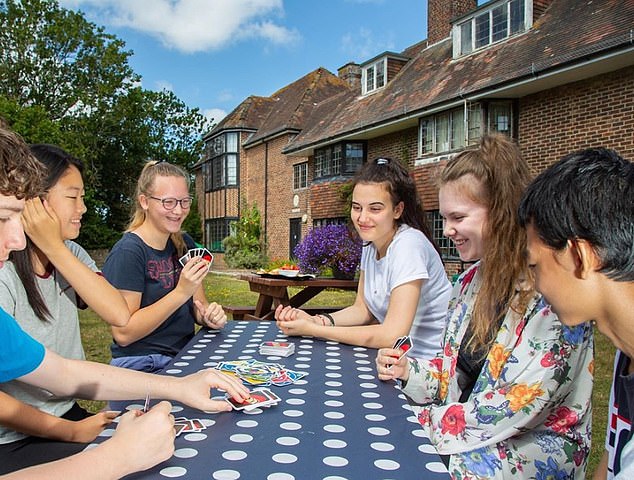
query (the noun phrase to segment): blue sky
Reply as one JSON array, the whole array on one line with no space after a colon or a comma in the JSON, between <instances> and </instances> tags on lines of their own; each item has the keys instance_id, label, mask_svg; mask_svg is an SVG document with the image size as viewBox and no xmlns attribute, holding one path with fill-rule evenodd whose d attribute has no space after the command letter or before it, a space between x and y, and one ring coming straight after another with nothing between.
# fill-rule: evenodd
<instances>
[{"instance_id":1,"label":"blue sky","mask_svg":"<svg viewBox=\"0 0 634 480\"><path fill-rule=\"evenodd\" d=\"M143 87L150 90L170 89L190 107L198 107L205 115L219 120L250 95L269 96L277 90L321 66L336 74L338 68L351 61L361 63L386 50L398 52L426 37L426 20L427 0L58 0L66 8L83 11L87 18L126 42L126 48L134 52L129 64L141 76Z\"/></svg>"}]
</instances>

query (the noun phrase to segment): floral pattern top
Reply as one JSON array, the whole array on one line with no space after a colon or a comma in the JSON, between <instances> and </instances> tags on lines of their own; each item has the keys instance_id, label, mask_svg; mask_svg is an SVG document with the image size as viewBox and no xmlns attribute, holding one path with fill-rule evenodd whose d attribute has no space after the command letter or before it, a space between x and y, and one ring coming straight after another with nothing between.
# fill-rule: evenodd
<instances>
[{"instance_id":1,"label":"floral pattern top","mask_svg":"<svg viewBox=\"0 0 634 480\"><path fill-rule=\"evenodd\" d=\"M481 281L477 263L464 273L455 284L449 306L448 322L443 343L444 353L431 360L411 359L409 365L409 379L403 390L413 404L414 413L440 454L450 455L449 472L455 480L504 479L517 478L538 480L584 478L591 437L591 395L593 379L593 337L591 324L565 327L538 293L532 298L525 312L518 313L511 309L506 314L470 396L464 404L459 402L464 375L456 366L461 343L472 315L472 310Z\"/></svg>"}]
</instances>

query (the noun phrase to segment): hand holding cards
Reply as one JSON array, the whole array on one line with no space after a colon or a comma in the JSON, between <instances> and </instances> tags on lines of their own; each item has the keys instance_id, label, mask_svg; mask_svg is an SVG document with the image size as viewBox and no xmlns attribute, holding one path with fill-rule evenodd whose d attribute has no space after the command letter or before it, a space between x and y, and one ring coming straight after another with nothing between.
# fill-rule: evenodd
<instances>
[{"instance_id":1,"label":"hand holding cards","mask_svg":"<svg viewBox=\"0 0 634 480\"><path fill-rule=\"evenodd\" d=\"M397 357L399 361L404 355L406 355L411 348L413 344L411 339L409 335L397 338L394 344L393 349L400 350L400 355ZM390 370L394 366L391 364L386 367Z\"/></svg>"},{"instance_id":2,"label":"hand holding cards","mask_svg":"<svg viewBox=\"0 0 634 480\"><path fill-rule=\"evenodd\" d=\"M235 410L242 410L249 411L259 407L268 407L272 405L275 405L281 401L280 397L267 388L260 388L250 391L250 397L243 402L239 402L231 397L227 397L226 400Z\"/></svg>"},{"instance_id":3,"label":"hand holding cards","mask_svg":"<svg viewBox=\"0 0 634 480\"><path fill-rule=\"evenodd\" d=\"M179 261L183 267L186 263L193 258L197 257L201 257L204 261L208 262L208 271L213 261L213 255L205 248L196 248L188 250L186 254L179 258Z\"/></svg>"}]
</instances>

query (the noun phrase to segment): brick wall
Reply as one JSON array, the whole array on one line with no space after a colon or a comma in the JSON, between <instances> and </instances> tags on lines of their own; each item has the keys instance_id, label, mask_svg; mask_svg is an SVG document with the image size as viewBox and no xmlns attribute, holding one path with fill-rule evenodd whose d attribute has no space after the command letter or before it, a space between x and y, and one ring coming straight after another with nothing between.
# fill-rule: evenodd
<instances>
[{"instance_id":1,"label":"brick wall","mask_svg":"<svg viewBox=\"0 0 634 480\"><path fill-rule=\"evenodd\" d=\"M448 37L451 31L451 21L457 17L464 15L477 8L477 0L428 0L428 19L427 40L429 45L434 44Z\"/></svg>"}]
</instances>

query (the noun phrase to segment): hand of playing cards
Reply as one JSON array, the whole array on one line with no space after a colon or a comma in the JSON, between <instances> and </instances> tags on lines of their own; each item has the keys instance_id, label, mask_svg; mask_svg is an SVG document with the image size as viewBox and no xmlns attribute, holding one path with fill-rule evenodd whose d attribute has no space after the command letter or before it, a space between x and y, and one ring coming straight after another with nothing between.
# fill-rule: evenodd
<instances>
[{"instance_id":1,"label":"hand of playing cards","mask_svg":"<svg viewBox=\"0 0 634 480\"><path fill-rule=\"evenodd\" d=\"M177 437L182 433L190 433L199 432L207 428L200 419L188 419L184 417L179 417L174 419L174 430Z\"/></svg>"},{"instance_id":2,"label":"hand of playing cards","mask_svg":"<svg viewBox=\"0 0 634 480\"><path fill-rule=\"evenodd\" d=\"M406 355L411 348L413 344L411 339L409 335L398 337L393 346L393 349L400 350L400 354L398 357L398 361L405 355ZM393 364L387 365L388 370L392 370Z\"/></svg>"},{"instance_id":3,"label":"hand of playing cards","mask_svg":"<svg viewBox=\"0 0 634 480\"><path fill-rule=\"evenodd\" d=\"M250 393L250 397L243 402L238 402L231 397L227 397L226 400L235 410L242 410L249 411L261 407L268 407L275 405L281 401L280 397L267 388L259 388L251 391Z\"/></svg>"},{"instance_id":4,"label":"hand of playing cards","mask_svg":"<svg viewBox=\"0 0 634 480\"><path fill-rule=\"evenodd\" d=\"M288 342L267 341L260 343L259 350L260 355L269 355L286 357L294 353L295 349L295 344Z\"/></svg>"},{"instance_id":5,"label":"hand of playing cards","mask_svg":"<svg viewBox=\"0 0 634 480\"><path fill-rule=\"evenodd\" d=\"M186 254L179 258L179 261L183 267L186 263L193 258L200 257L204 260L208 262L208 271L213 261L213 255L205 248L195 248L189 249Z\"/></svg>"}]
</instances>

